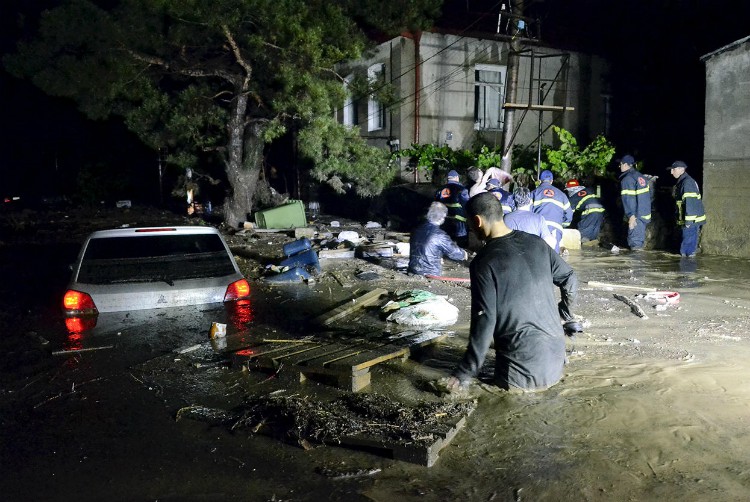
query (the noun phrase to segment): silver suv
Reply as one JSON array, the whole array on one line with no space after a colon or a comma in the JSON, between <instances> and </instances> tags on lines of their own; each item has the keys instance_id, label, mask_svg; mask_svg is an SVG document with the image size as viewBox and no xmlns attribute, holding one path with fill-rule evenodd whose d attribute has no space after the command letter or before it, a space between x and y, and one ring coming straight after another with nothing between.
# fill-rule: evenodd
<instances>
[{"instance_id":1,"label":"silver suv","mask_svg":"<svg viewBox=\"0 0 750 502\"><path fill-rule=\"evenodd\" d=\"M75 316L90 314L176 307L225 302L247 298L251 288L241 273L226 243L214 227L176 226L164 227L126 228L93 232L85 241L74 266L71 280L63 299L63 307L66 315Z\"/></svg>"}]
</instances>

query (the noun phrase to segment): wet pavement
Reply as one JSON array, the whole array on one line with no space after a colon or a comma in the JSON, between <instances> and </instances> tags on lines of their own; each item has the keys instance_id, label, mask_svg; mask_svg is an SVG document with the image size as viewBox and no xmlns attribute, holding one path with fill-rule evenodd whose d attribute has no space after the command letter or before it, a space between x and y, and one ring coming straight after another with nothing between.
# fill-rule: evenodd
<instances>
[{"instance_id":1,"label":"wet pavement","mask_svg":"<svg viewBox=\"0 0 750 502\"><path fill-rule=\"evenodd\" d=\"M658 251L614 254L604 249L584 249L567 257L580 279L578 314L586 321L586 331L568 345L569 361L563 382L542 393L511 395L477 382L463 398L478 400L478 407L432 468L393 460L378 452L318 445L308 449L283 438L237 431L206 421L176 420L179 409L195 405L231 410L248 396L275 393L325 400L340 393L318 382L300 385L291 374L238 371L220 363L224 356L208 343L208 321L223 318L229 324L228 350L261 335L307 336L304 321L330 308L357 290L377 286L392 290L418 287L447 295L462 311L451 338L413 360L377 366L368 392L384 394L406 403L446 399L431 392L427 383L446 374L461 356L468 332L468 290L459 284L405 280L392 271L376 268L382 279L345 285L326 275L314 285L269 286L254 282L251 303L235 312L206 307L195 316L184 312L158 313L146 323L133 317L100 324L101 336L73 340L56 306L75 246L13 248L1 247L6 305L1 318L5 332L0 409L3 430L0 489L5 500L553 500L747 500L750 481L750 261L702 255L692 261ZM680 292L680 304L659 308L656 301L637 299L649 318L639 318L614 293L634 299L639 287ZM377 317L364 316L345 327L384 325ZM99 350L52 356L74 343ZM454 276L469 275L463 264L446 267ZM591 286L591 281L629 288Z\"/></svg>"}]
</instances>

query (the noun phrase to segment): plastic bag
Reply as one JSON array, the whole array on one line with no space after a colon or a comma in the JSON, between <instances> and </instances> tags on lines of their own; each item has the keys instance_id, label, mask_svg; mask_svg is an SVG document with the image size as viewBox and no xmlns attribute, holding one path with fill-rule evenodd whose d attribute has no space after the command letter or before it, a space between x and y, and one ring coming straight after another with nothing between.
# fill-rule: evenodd
<instances>
[{"instance_id":1,"label":"plastic bag","mask_svg":"<svg viewBox=\"0 0 750 502\"><path fill-rule=\"evenodd\" d=\"M418 303L402 307L388 316L387 320L403 325L416 326L447 326L457 323L458 317L459 309L444 298L439 295Z\"/></svg>"}]
</instances>

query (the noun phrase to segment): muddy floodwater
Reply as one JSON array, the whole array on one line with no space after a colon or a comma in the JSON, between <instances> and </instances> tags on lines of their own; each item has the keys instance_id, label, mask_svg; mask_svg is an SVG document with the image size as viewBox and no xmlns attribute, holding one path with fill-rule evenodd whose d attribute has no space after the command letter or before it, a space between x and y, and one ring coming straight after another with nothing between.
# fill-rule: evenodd
<instances>
[{"instance_id":1,"label":"muddy floodwater","mask_svg":"<svg viewBox=\"0 0 750 502\"><path fill-rule=\"evenodd\" d=\"M299 383L294 375L244 372L226 365L210 364L216 357L202 327L191 333L174 333L154 341L147 332L122 330L111 339L88 342L111 348L71 355L48 355L64 346L67 335L47 303L36 313L25 304L4 318L7 338L46 339L50 346L35 353L33 345L8 345L11 357L27 359L3 364L1 401L3 437L0 449L1 488L4 500L358 500L391 501L500 500L618 500L742 501L750 496L750 261L716 257L685 258L656 251L614 254L604 249L583 249L566 257L580 278L578 314L584 321L585 332L568 343L569 360L563 381L543 393L506 394L480 380L463 396L439 396L427 384L448 373L461 356L468 334L469 291L461 284L407 279L399 273L365 264L358 268L378 271L380 280L350 283L324 273L346 265L325 263L323 276L315 285L253 286L253 307L230 332L228 342L239 346L253 339L255 327L286 335L308 336L294 328L357 290L374 287L427 289L446 296L462 310L451 338L407 361L377 365L367 392L381 394L407 404L445 400L477 400L477 407L432 468L390 459L381 452L290 441L287 437L233 430L208 420L175 420L179 410L194 405L230 411L252 395L293 395L321 401L341 393L322 383ZM634 296L647 289L679 293L679 303L667 304ZM614 294L624 295L638 304L647 317L641 317ZM347 322L354 328L364 321L369 329L383 322L375 317ZM44 252L14 254L5 248L5 258L40 257ZM451 275L469 277L465 265L450 265ZM182 354L174 350L195 344L201 348ZM493 360L487 361L483 377L490 376ZM27 292L17 296L27 302Z\"/></svg>"}]
</instances>

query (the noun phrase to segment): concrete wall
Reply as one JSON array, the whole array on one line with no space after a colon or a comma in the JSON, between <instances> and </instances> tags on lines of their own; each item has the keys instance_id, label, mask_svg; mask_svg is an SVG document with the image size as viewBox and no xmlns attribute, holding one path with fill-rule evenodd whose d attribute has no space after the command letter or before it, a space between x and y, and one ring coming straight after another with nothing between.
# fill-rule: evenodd
<instances>
[{"instance_id":1,"label":"concrete wall","mask_svg":"<svg viewBox=\"0 0 750 502\"><path fill-rule=\"evenodd\" d=\"M503 41L425 32L419 38L419 66L415 64L415 39L401 36L381 44L361 60L340 66L342 77L354 72L362 72L375 63L385 63L387 81L395 88L397 103L387 109L385 127L378 131L367 131L367 99L359 99L358 112L361 135L373 146L387 147L389 141L398 140L401 149L408 148L412 143L447 145L454 149L469 149L479 133L484 140L497 146L502 146L502 130L476 131L474 122L475 90L475 64L507 66L509 44ZM563 112L542 112L543 143L552 144L555 138L549 124L559 125L569 130L584 144L592 137L604 133L603 78L607 65L599 58L571 52L567 75L561 74L562 83L548 84L544 105L567 106L575 109ZM538 99L537 84L531 82L531 59L526 51L520 60L518 93L516 103L528 103L530 98L535 105ZM522 124L515 138L515 144L535 144L539 129L539 112L516 110L516 125ZM561 67L560 51L542 47L532 47L535 54L551 56L535 60L534 75L551 80L556 77ZM404 172L405 179L414 178L413 174Z\"/></svg>"},{"instance_id":2,"label":"concrete wall","mask_svg":"<svg viewBox=\"0 0 750 502\"><path fill-rule=\"evenodd\" d=\"M703 177L703 198L707 216L707 223L702 231L701 248L704 253L727 255L750 258L750 186L750 78L750 36L703 58L706 64L706 88Z\"/></svg>"}]
</instances>

